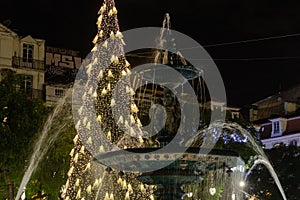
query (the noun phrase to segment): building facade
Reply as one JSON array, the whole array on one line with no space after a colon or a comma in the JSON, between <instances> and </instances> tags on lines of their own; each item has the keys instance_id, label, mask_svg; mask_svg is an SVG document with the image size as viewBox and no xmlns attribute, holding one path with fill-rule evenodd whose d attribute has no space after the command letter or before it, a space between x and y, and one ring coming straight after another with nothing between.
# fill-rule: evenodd
<instances>
[{"instance_id":1,"label":"building facade","mask_svg":"<svg viewBox=\"0 0 300 200\"><path fill-rule=\"evenodd\" d=\"M253 104L252 105L249 111L249 119L256 127L260 132L261 137L260 139L267 149L273 148L278 146L282 144L287 145L291 145L300 146L300 114L299 110L300 106L300 84L287 90L282 91L267 98L261 100Z\"/></svg>"},{"instance_id":2,"label":"building facade","mask_svg":"<svg viewBox=\"0 0 300 200\"><path fill-rule=\"evenodd\" d=\"M23 77L23 84L19 86L26 94L29 98L36 99L41 99L45 100L46 104L50 106L55 104L59 99L66 94L66 91L74 81L77 72L81 65L82 61L78 51L69 50L60 48L50 47L45 45L45 40L34 38L29 35L25 37L21 37L16 33L2 24L0 24L0 81L4 70L12 70Z\"/></svg>"},{"instance_id":3,"label":"building facade","mask_svg":"<svg viewBox=\"0 0 300 200\"><path fill-rule=\"evenodd\" d=\"M44 72L45 40L39 39L34 38L30 36L22 37L19 36L14 32L8 28L1 24L0 25L0 80L1 78L1 71L6 70L13 70L18 74L23 75L24 81L20 88L24 90L29 97L34 98L42 98L44 82Z\"/></svg>"}]
</instances>

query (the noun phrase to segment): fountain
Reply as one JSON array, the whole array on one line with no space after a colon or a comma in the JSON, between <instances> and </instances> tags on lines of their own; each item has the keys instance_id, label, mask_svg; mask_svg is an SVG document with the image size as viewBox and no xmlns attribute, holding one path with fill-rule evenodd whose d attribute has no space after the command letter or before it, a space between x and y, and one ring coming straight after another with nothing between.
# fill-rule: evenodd
<instances>
[{"instance_id":1,"label":"fountain","mask_svg":"<svg viewBox=\"0 0 300 200\"><path fill-rule=\"evenodd\" d=\"M34 146L34 151L30 158L28 167L23 177L16 196L15 200L19 200L23 192L25 196L26 187L32 175L35 171L40 163L43 159L49 149L57 138L59 134L70 122L71 117L70 106L67 106L68 102L66 100L71 97L71 88L66 93L66 95L58 101L57 105L45 123L39 138ZM62 116L65 121L61 124ZM57 118L59 115L59 119Z\"/></svg>"},{"instance_id":2,"label":"fountain","mask_svg":"<svg viewBox=\"0 0 300 200\"><path fill-rule=\"evenodd\" d=\"M78 133L74 139L74 148L70 151L71 161L67 183L62 187L61 196L65 200L82 199L102 199L106 200L123 199L127 200L134 199L220 199L228 200L243 199L244 193L241 187L255 165L262 163L268 168L281 192L283 199L286 199L278 178L264 153L250 133L236 124L219 122L214 122L208 127L191 131L190 140L185 139L179 141L181 148L168 152L162 153L158 151L170 143L174 137L178 128L177 123L181 117L179 105L171 90L165 87L149 86L140 87L140 97L132 90L128 79L124 80L125 86L118 95L125 98L129 94L137 98L130 101L130 118L120 115L118 120L126 129L128 123L137 125L132 127L135 137L130 137L122 127L115 122L112 107L122 111L127 105L119 105L113 97L113 92L119 79L131 73L130 65L126 60L123 49L124 41L118 26L117 11L113 0L105 0L99 11L98 26L98 33L94 40L95 46L90 57L85 60L82 77L101 80L97 85L83 78L73 85L80 86L83 90L73 92L73 112L76 112L75 122ZM161 63L172 67L186 78L196 92L202 104L206 101L204 81L194 67L188 64L179 52L175 53L176 49L173 40L167 40L171 36L170 23L170 17L167 13L164 21L158 46L158 49L163 49L167 44L174 47L171 52L158 50L155 53L154 59L156 64ZM154 137L143 137L143 125L138 116L138 111L147 99L145 93L150 90L153 96L160 94L161 105L165 106L166 126ZM49 136L49 131L52 126L54 117L64 109L65 99L61 101L47 121L33 154L27 171L23 178L16 200L18 200L23 190L37 166L58 134L60 129L64 128L65 124L58 125L55 134ZM225 145L227 140L232 140L254 151L259 157L244 179L245 171L245 164L238 152L227 149L211 149L209 144L217 142L220 138ZM170 163L157 170L151 171L117 170L125 167L147 169L161 165L163 163ZM85 133L92 130L95 125L94 120L104 130L103 134L91 135ZM112 148L108 145L95 146L98 140L108 140L119 148ZM86 107L91 101L96 111L96 115ZM133 153L125 158L122 150ZM84 105L78 104L74 99L81 99ZM111 43L106 43L107 38L114 41ZM99 61L105 62L104 68ZM179 87L174 82L173 87ZM151 104L149 110L151 116ZM111 55L110 51L116 53Z\"/></svg>"},{"instance_id":3,"label":"fountain","mask_svg":"<svg viewBox=\"0 0 300 200\"><path fill-rule=\"evenodd\" d=\"M245 165L238 153L228 149L211 149L210 144L221 140L225 145L229 140L241 144L244 148L248 148L264 158L262 163L266 165L270 171L274 172L263 151L249 132L234 123L212 122L209 127L191 131L191 139L178 141L183 148L187 146L184 152L179 148L172 151L162 153L158 151L171 143L177 128L176 123L181 117L176 100L169 89L152 84L144 86L139 88L139 95L131 89L130 80L124 79L124 86L118 95L124 98L128 95L137 97L127 105L118 104L112 92L117 86L118 80L131 73L130 66L125 57L123 47L124 43L122 34L120 33L117 18L117 11L113 0L105 0L99 11L98 26L98 33L94 40L95 47L83 66L79 81L73 85L82 89L73 93L73 112L75 112L75 123L78 134L74 139L74 147L70 153L71 157L71 164L66 184L62 187L62 198L67 200L74 199L102 199L106 200L121 199L211 199L243 199L245 193L241 187L244 185ZM170 16L166 14L157 50L154 56L155 64L161 63L171 66L185 77L197 92L202 103L206 101L204 85L201 73L197 73L193 66L189 65L176 49L173 40L168 38L171 34L170 25ZM145 94L150 91L151 95L159 95L160 103L165 107L166 125L155 137L143 138L142 123L138 116L138 111L147 99ZM125 109L130 106L129 119L122 115L115 120L113 114L113 108L119 111ZM134 171L133 168L146 169L159 166L163 163L170 163L159 170ZM95 135L87 134L100 124L102 131ZM100 146L94 145L103 140L108 140L118 148L104 144ZM135 137L130 137L126 133L130 121L133 126L131 130ZM171 52L159 50L168 45L174 46ZM278 187L282 188L276 175L272 173ZM151 103L146 114L151 115ZM124 152L133 153L124 158ZM96 109L96 115L88 106ZM129 170L118 170L127 166ZM285 195L280 188L284 200ZM179 87L175 83L172 87ZM92 83L96 79L98 83ZM175 162L168 162L175 159Z\"/></svg>"}]
</instances>

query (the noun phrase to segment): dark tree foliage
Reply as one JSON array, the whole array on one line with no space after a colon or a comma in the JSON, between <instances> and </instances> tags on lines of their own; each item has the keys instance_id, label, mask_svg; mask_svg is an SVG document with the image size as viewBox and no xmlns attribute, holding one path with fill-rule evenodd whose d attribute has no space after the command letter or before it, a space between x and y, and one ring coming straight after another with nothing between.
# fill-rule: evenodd
<instances>
[{"instance_id":1,"label":"dark tree foliage","mask_svg":"<svg viewBox=\"0 0 300 200\"><path fill-rule=\"evenodd\" d=\"M23 81L20 75L18 75L11 71L7 71L3 74L4 78L0 83L0 149L1 147L0 156L0 172L1 190L0 194L6 194L6 188L4 188L7 182L20 182L21 179L26 167L26 162L28 158L28 154L32 151L32 145L30 145L33 141L48 111L44 106L42 101L28 99L25 93L19 88Z\"/></svg>"},{"instance_id":2,"label":"dark tree foliage","mask_svg":"<svg viewBox=\"0 0 300 200\"><path fill-rule=\"evenodd\" d=\"M300 154L300 148L296 146L287 146L281 145L280 147L271 149L265 151L270 160L272 165L280 180L288 200L294 200L299 199L300 191L300 184L299 180L300 174L299 170L300 166L299 160ZM254 169L252 173L249 177L249 181L248 189L250 194L254 194L260 199L281 200L282 198L278 189L275 183L268 170L264 166L260 165Z\"/></svg>"}]
</instances>

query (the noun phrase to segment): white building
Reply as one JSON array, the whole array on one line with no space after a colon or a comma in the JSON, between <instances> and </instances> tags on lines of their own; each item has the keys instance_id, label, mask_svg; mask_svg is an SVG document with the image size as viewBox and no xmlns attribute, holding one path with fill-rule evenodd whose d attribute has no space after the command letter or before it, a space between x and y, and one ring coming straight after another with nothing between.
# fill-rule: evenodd
<instances>
[{"instance_id":1,"label":"white building","mask_svg":"<svg viewBox=\"0 0 300 200\"><path fill-rule=\"evenodd\" d=\"M293 87L271 96L254 103L249 113L249 120L253 122L258 129L260 129L261 139L262 143L266 146L264 147L268 149L281 145L280 144L300 146L300 84Z\"/></svg>"},{"instance_id":2,"label":"white building","mask_svg":"<svg viewBox=\"0 0 300 200\"><path fill-rule=\"evenodd\" d=\"M1 78L1 71L6 70L14 70L18 74L24 75L24 83L19 88L23 89L30 98L42 98L44 83L44 68L45 46L45 41L41 39L34 38L29 35L25 37L20 37L13 31L8 28L2 24L0 24L0 80Z\"/></svg>"},{"instance_id":3,"label":"white building","mask_svg":"<svg viewBox=\"0 0 300 200\"><path fill-rule=\"evenodd\" d=\"M279 117L266 120L260 124L260 128L261 132L260 134L260 138L266 149L270 149L278 146L282 144L283 144L287 146L291 145L296 146L300 146L300 116L298 115L299 116L283 117Z\"/></svg>"}]
</instances>

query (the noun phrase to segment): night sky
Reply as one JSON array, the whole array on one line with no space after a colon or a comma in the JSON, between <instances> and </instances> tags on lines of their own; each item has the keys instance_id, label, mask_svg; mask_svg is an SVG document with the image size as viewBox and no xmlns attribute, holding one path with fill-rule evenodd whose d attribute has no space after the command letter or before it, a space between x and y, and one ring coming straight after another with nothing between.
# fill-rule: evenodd
<instances>
[{"instance_id":1,"label":"night sky","mask_svg":"<svg viewBox=\"0 0 300 200\"><path fill-rule=\"evenodd\" d=\"M300 61L300 2L296 0L285 1L241 0L148 0L116 0L120 27L122 31L139 27L153 26L160 27L165 13L169 12L171 16L172 28L193 38L203 45L215 61L223 77L230 105L236 105L240 106L248 104L277 92L280 88L284 89L300 82L300 73L299 67ZM97 12L102 4L102 0L82 0L78 2L73 0L29 0L25 1L9 0L2 0L0 4L0 21L20 35L29 35L46 40L46 45L77 50L81 51L83 58L92 48L92 41L97 31L96 23L97 17ZM275 37L277 36L287 36L281 38L223 45L210 46L208 45L264 38ZM285 35L298 34L290 37Z\"/></svg>"}]
</instances>

